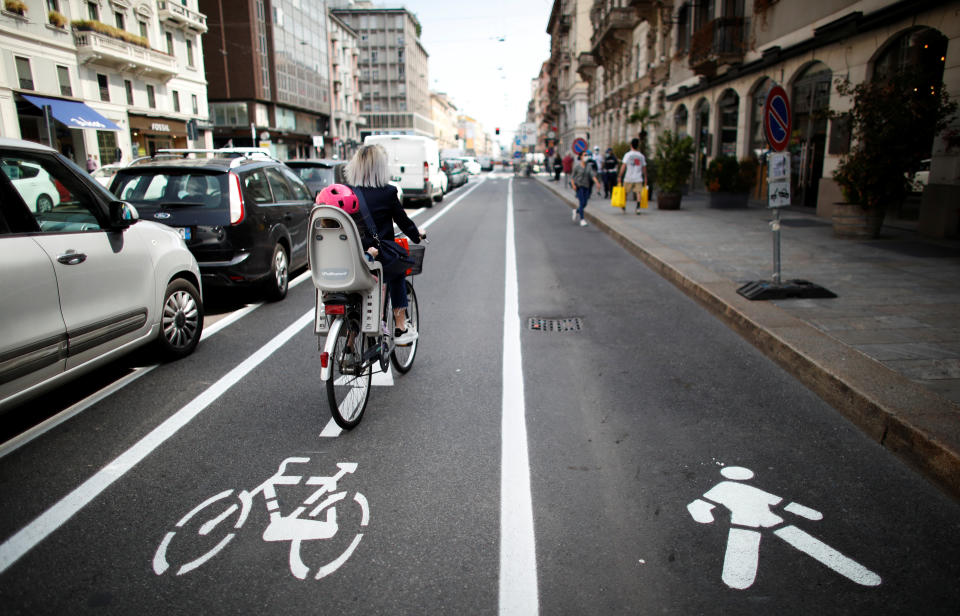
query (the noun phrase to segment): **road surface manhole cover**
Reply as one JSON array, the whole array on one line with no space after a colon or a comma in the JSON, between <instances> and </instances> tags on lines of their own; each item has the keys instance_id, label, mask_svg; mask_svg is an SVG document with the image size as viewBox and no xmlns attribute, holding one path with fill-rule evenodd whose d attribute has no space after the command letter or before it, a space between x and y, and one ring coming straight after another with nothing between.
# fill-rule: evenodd
<instances>
[{"instance_id":1,"label":"road surface manhole cover","mask_svg":"<svg viewBox=\"0 0 960 616\"><path fill-rule=\"evenodd\" d=\"M532 317L528 319L528 329L533 331L552 332L558 333L562 332L579 331L582 329L582 319L578 317L564 318L550 318Z\"/></svg>"}]
</instances>

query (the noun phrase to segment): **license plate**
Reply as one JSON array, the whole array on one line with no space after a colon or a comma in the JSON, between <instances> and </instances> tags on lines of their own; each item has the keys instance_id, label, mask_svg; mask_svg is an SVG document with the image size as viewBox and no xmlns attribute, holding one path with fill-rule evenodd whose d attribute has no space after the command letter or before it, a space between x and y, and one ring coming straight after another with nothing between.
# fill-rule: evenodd
<instances>
[{"instance_id":1,"label":"license plate","mask_svg":"<svg viewBox=\"0 0 960 616\"><path fill-rule=\"evenodd\" d=\"M187 241L191 239L191 232L190 228L180 227L176 229L183 240Z\"/></svg>"}]
</instances>

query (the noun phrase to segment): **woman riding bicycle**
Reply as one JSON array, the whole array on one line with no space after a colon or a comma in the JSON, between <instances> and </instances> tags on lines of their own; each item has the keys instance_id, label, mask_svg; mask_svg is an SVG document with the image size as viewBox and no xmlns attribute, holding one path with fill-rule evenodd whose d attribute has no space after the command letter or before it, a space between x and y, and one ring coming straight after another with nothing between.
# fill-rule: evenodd
<instances>
[{"instance_id":1,"label":"woman riding bicycle","mask_svg":"<svg viewBox=\"0 0 960 616\"><path fill-rule=\"evenodd\" d=\"M345 175L348 184L355 193L361 193L376 228L375 232L381 241L394 241L394 222L416 244L426 237L406 214L399 199L396 187L389 184L388 158L384 147L376 145L365 145L360 148L346 166ZM408 301L404 274L386 280L394 313L395 329L394 340L397 345L410 344L419 337L415 327L405 319ZM371 248L378 249L377 241L362 222L362 217L354 216L362 236L363 249L367 250Z\"/></svg>"}]
</instances>

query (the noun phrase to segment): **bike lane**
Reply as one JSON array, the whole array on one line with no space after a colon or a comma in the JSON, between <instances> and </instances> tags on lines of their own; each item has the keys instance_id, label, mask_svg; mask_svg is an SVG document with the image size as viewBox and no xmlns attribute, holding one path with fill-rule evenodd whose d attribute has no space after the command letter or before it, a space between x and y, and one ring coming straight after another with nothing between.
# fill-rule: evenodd
<instances>
[{"instance_id":1,"label":"bike lane","mask_svg":"<svg viewBox=\"0 0 960 616\"><path fill-rule=\"evenodd\" d=\"M570 210L537 184L518 182L516 198L521 318L580 319L580 329L553 333L525 327L522 337L541 613L793 614L953 613L960 597L954 581L960 574L960 507L859 432L785 372L593 227L581 228L570 223ZM608 203L593 199L589 207L609 207Z\"/></svg>"},{"instance_id":2,"label":"bike lane","mask_svg":"<svg viewBox=\"0 0 960 616\"><path fill-rule=\"evenodd\" d=\"M430 611L484 613L496 610L500 401L500 353L479 351L498 347L501 329L498 293L503 251L505 184L484 184L431 227L426 274L415 279L423 322L423 339L413 370L389 387L374 387L365 419L356 430L331 439L318 436L329 416L318 373L317 341L308 326L212 402L209 406L0 576L0 596L13 613L107 612L234 613L255 609L379 613ZM292 530L273 525L270 539L267 490L255 495L244 526L218 555L179 576L180 568L223 540L216 529L202 539L195 532L202 513L237 497L237 490L176 527L176 522L202 501L231 489L256 489L291 456L310 461L287 464L304 480L278 487L275 502L285 512L317 492L323 481L307 486L306 477L336 477L339 462L358 465L310 505L311 509L342 490L348 494L337 502L337 524L355 532L302 542L297 552L311 572L299 580L290 564ZM282 303L289 308L274 326L274 334L312 306L314 291L303 286ZM360 531L363 537L339 569L316 581L313 573L348 550ZM237 345L225 349L230 367L248 355L245 329L237 329ZM151 400L164 385L160 379L129 389L125 395ZM159 561L156 550L172 531L174 535ZM196 382L208 384L221 376L202 372ZM31 449L51 455L41 438ZM322 523L302 532L324 535ZM78 482L94 469L72 473ZM82 419L74 431L90 429ZM102 439L114 451L122 445ZM69 460L87 463L79 453ZM68 489L71 480L57 479ZM192 532L194 541L180 541Z\"/></svg>"}]
</instances>

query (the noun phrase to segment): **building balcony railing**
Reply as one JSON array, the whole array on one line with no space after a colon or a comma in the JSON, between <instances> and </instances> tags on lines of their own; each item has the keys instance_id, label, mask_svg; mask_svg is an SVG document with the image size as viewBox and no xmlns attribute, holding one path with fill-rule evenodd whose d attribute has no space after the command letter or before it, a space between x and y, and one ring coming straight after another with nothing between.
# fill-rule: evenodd
<instances>
[{"instance_id":1,"label":"building balcony railing","mask_svg":"<svg viewBox=\"0 0 960 616\"><path fill-rule=\"evenodd\" d=\"M81 64L93 63L140 75L147 76L166 81L178 74L177 58L163 52L131 43L91 30L74 30L73 34L79 60Z\"/></svg>"},{"instance_id":2,"label":"building balcony railing","mask_svg":"<svg viewBox=\"0 0 960 616\"><path fill-rule=\"evenodd\" d=\"M577 58L578 63L577 72L582 79L586 81L592 80L597 67L596 61L591 53L587 52L581 52Z\"/></svg>"},{"instance_id":3,"label":"building balcony railing","mask_svg":"<svg viewBox=\"0 0 960 616\"><path fill-rule=\"evenodd\" d=\"M591 39L592 51L595 57L601 58L610 50L624 46L631 42L633 29L640 23L640 19L634 9L623 7L613 7L606 11L595 9L593 16L594 33Z\"/></svg>"},{"instance_id":4,"label":"building balcony railing","mask_svg":"<svg viewBox=\"0 0 960 616\"><path fill-rule=\"evenodd\" d=\"M158 0L157 4L158 10L158 16L161 21L167 21L196 31L201 34L207 32L206 16L174 2L163 0Z\"/></svg>"},{"instance_id":5,"label":"building balcony railing","mask_svg":"<svg viewBox=\"0 0 960 616\"><path fill-rule=\"evenodd\" d=\"M715 75L718 66L726 64L734 64L742 61L747 47L745 21L743 17L724 17L713 20L692 35L689 59L689 66L698 74L709 76Z\"/></svg>"}]
</instances>

